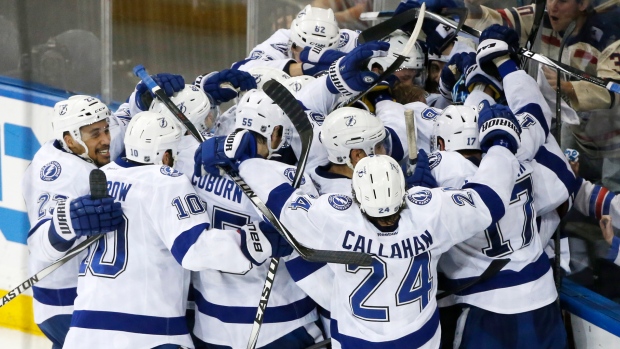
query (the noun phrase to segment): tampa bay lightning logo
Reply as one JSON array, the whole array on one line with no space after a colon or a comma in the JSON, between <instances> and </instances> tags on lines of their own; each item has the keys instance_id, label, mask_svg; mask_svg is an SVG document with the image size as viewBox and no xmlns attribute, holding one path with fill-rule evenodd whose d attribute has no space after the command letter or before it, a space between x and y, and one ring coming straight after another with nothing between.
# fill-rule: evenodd
<instances>
[{"instance_id":1,"label":"tampa bay lightning logo","mask_svg":"<svg viewBox=\"0 0 620 349\"><path fill-rule=\"evenodd\" d=\"M352 199L349 197L345 195L339 194L334 194L329 196L328 201L331 206L338 210L344 211L345 210L349 208L352 204Z\"/></svg>"},{"instance_id":2,"label":"tampa bay lightning logo","mask_svg":"<svg viewBox=\"0 0 620 349\"><path fill-rule=\"evenodd\" d=\"M52 162L48 163L41 168L40 172L40 176L41 180L48 182L56 180L60 175L62 170L61 166L58 162L54 161L50 161Z\"/></svg>"},{"instance_id":3,"label":"tampa bay lightning logo","mask_svg":"<svg viewBox=\"0 0 620 349\"><path fill-rule=\"evenodd\" d=\"M428 108L427 108L423 110L422 114L422 118L426 120L435 120L435 119L438 114L435 110Z\"/></svg>"},{"instance_id":4,"label":"tampa bay lightning logo","mask_svg":"<svg viewBox=\"0 0 620 349\"><path fill-rule=\"evenodd\" d=\"M168 124L165 118L163 116L162 118L158 118L158 123L161 128L163 128L167 127Z\"/></svg>"},{"instance_id":5,"label":"tampa bay lightning logo","mask_svg":"<svg viewBox=\"0 0 620 349\"><path fill-rule=\"evenodd\" d=\"M185 107L185 102L181 102L178 106L177 104L178 109L183 113L185 113L187 109L186 105Z\"/></svg>"},{"instance_id":6,"label":"tampa bay lightning logo","mask_svg":"<svg viewBox=\"0 0 620 349\"><path fill-rule=\"evenodd\" d=\"M441 163L442 157L440 153L434 153L429 156L429 167L431 170L433 169Z\"/></svg>"},{"instance_id":7,"label":"tampa bay lightning logo","mask_svg":"<svg viewBox=\"0 0 620 349\"><path fill-rule=\"evenodd\" d=\"M292 168L288 168L284 171L284 175L289 179L289 181L293 182L295 176L296 170L297 169ZM305 178L302 174L301 185L303 185L306 183Z\"/></svg>"},{"instance_id":8,"label":"tampa bay lightning logo","mask_svg":"<svg viewBox=\"0 0 620 349\"><path fill-rule=\"evenodd\" d=\"M165 175L173 177L178 177L184 174L168 166L163 166L160 168L160 172Z\"/></svg>"},{"instance_id":9,"label":"tampa bay lightning logo","mask_svg":"<svg viewBox=\"0 0 620 349\"><path fill-rule=\"evenodd\" d=\"M286 54L288 50L288 44L286 43L274 43L270 45L276 50L284 54Z\"/></svg>"},{"instance_id":10,"label":"tampa bay lightning logo","mask_svg":"<svg viewBox=\"0 0 620 349\"><path fill-rule=\"evenodd\" d=\"M341 32L340 35L339 41L338 48L342 48L343 47L349 42L350 38L349 34L345 32Z\"/></svg>"},{"instance_id":11,"label":"tampa bay lightning logo","mask_svg":"<svg viewBox=\"0 0 620 349\"><path fill-rule=\"evenodd\" d=\"M309 115L312 120L320 126L322 125L325 119L325 115L321 114L322 113L310 112Z\"/></svg>"},{"instance_id":12,"label":"tampa bay lightning logo","mask_svg":"<svg viewBox=\"0 0 620 349\"><path fill-rule=\"evenodd\" d=\"M432 193L428 190L424 190L408 195L407 197L411 202L417 205L425 205L429 203L432 198Z\"/></svg>"},{"instance_id":13,"label":"tampa bay lightning logo","mask_svg":"<svg viewBox=\"0 0 620 349\"><path fill-rule=\"evenodd\" d=\"M369 83L370 83L374 82L374 78L371 76L366 76L363 78L364 82Z\"/></svg>"},{"instance_id":14,"label":"tampa bay lightning logo","mask_svg":"<svg viewBox=\"0 0 620 349\"><path fill-rule=\"evenodd\" d=\"M68 107L68 105L66 104L62 104L60 108L59 115L65 115L67 111Z\"/></svg>"},{"instance_id":15,"label":"tampa bay lightning logo","mask_svg":"<svg viewBox=\"0 0 620 349\"><path fill-rule=\"evenodd\" d=\"M349 115L351 116L345 116L346 121L345 122L346 126L351 127L355 125L356 123L356 119L354 115Z\"/></svg>"},{"instance_id":16,"label":"tampa bay lightning logo","mask_svg":"<svg viewBox=\"0 0 620 349\"><path fill-rule=\"evenodd\" d=\"M260 74L252 74L252 76L255 80L255 81L258 85L261 81L262 75Z\"/></svg>"}]
</instances>

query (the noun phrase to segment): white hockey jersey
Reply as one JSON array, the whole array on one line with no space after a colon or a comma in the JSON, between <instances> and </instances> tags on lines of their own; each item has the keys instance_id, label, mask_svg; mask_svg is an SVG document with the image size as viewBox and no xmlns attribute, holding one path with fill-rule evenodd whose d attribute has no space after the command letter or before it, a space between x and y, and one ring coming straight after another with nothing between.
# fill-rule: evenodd
<instances>
[{"instance_id":1,"label":"white hockey jersey","mask_svg":"<svg viewBox=\"0 0 620 349\"><path fill-rule=\"evenodd\" d=\"M493 146L469 188L464 190L413 188L406 193L405 208L397 225L388 229L379 229L367 220L349 196L341 194L325 194L316 199L304 192L282 187L279 183L251 176L254 171L253 159L243 162L240 167L241 176L246 175L248 183L291 230L300 243L313 248L332 250L366 252L373 254L373 266L329 264L336 276L332 288L331 321L332 344L334 348L357 348L371 345L375 348L438 348L440 340L439 318L435 299L436 289L436 266L438 257L452 245L467 238L501 217L507 204L518 167L517 159L504 148Z\"/></svg>"},{"instance_id":2,"label":"white hockey jersey","mask_svg":"<svg viewBox=\"0 0 620 349\"><path fill-rule=\"evenodd\" d=\"M153 165L136 166L120 158L102 168L107 175L108 193L122 206L124 223L118 230L107 234L88 250L88 256L81 262L78 290L71 326L64 348L150 348L167 343L193 347L186 324L185 312L189 280L189 270L202 270L212 268L234 273L243 273L251 267L251 263L244 257L240 247L240 236L236 231L209 229L210 224L206 208L186 177L181 173L167 166Z\"/></svg>"},{"instance_id":3,"label":"white hockey jersey","mask_svg":"<svg viewBox=\"0 0 620 349\"><path fill-rule=\"evenodd\" d=\"M206 270L192 273L192 283L195 290L194 296L196 305L194 335L208 343L239 348L246 347L249 338L269 266L267 262L242 274L228 273L215 270ZM187 175L199 196L206 205L207 211L214 228L235 230L252 221L262 220L262 214L258 213L249 199L228 175L221 177L214 177L210 175L199 177L193 176L193 155L198 144L194 139L184 136L180 145L180 158L179 169ZM289 274L285 263L280 263L278 268L256 347L264 346L302 326L314 337L320 340L320 330L314 323L318 318L315 302L296 285ZM278 169L282 181L293 181L295 168L277 162L260 159L259 164L252 176L260 176L263 167Z\"/></svg>"}]
</instances>

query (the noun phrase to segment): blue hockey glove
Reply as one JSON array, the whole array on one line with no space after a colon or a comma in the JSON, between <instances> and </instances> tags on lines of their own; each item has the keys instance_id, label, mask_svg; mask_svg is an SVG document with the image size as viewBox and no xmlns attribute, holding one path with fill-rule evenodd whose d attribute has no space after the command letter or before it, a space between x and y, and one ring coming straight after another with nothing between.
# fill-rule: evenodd
<instances>
[{"instance_id":1,"label":"blue hockey glove","mask_svg":"<svg viewBox=\"0 0 620 349\"><path fill-rule=\"evenodd\" d=\"M219 72L213 72L204 76L199 76L196 80L195 84L199 85L215 102L218 105L231 100L238 96L237 90L246 91L257 88L256 82L250 73L234 69L225 69Z\"/></svg>"},{"instance_id":2,"label":"blue hockey glove","mask_svg":"<svg viewBox=\"0 0 620 349\"><path fill-rule=\"evenodd\" d=\"M326 83L328 88L331 93L336 94L340 93L345 96L350 96L358 92L363 91L373 85L378 75L372 72L364 70L367 65L367 60L376 57L385 57L389 48L389 42L372 41L358 46L343 57L334 62L330 67L328 78Z\"/></svg>"},{"instance_id":3,"label":"blue hockey glove","mask_svg":"<svg viewBox=\"0 0 620 349\"><path fill-rule=\"evenodd\" d=\"M452 100L452 91L457 81L467 70L470 66L476 63L475 53L471 52L470 53L462 52L463 53L458 53L452 56L448 64L444 65L440 75L439 91L443 96L449 100Z\"/></svg>"},{"instance_id":4,"label":"blue hockey glove","mask_svg":"<svg viewBox=\"0 0 620 349\"><path fill-rule=\"evenodd\" d=\"M479 104L478 108L479 112L478 125L480 129L480 147L483 152L487 152L489 148L495 145L500 145L505 147L515 154L520 146L520 138L521 128L518 121L510 109L506 106L500 104L496 104L492 106L486 100Z\"/></svg>"},{"instance_id":5,"label":"blue hockey glove","mask_svg":"<svg viewBox=\"0 0 620 349\"><path fill-rule=\"evenodd\" d=\"M236 131L227 136L216 136L208 139L199 146L194 155L194 175L199 177L205 174L205 172L215 176L220 176L220 172L218 166L228 167L234 171L238 171L238 167L241 162L251 158L257 157L256 139L248 130L242 130L238 132Z\"/></svg>"},{"instance_id":6,"label":"blue hockey glove","mask_svg":"<svg viewBox=\"0 0 620 349\"><path fill-rule=\"evenodd\" d=\"M86 195L73 199L69 199L59 202L53 214L53 223L57 234L66 240L70 240L76 237L89 236L97 234L101 234L118 229L123 222L121 204L117 202L111 197L107 197L100 199L92 199L90 195Z\"/></svg>"},{"instance_id":7,"label":"blue hockey glove","mask_svg":"<svg viewBox=\"0 0 620 349\"><path fill-rule=\"evenodd\" d=\"M417 162L415 166L415 169L411 175L409 175L405 178L406 184L406 190L407 190L415 186L420 186L428 188L434 188L439 187L437 183L431 172L428 155L426 153L422 148L418 152Z\"/></svg>"},{"instance_id":8,"label":"blue hockey glove","mask_svg":"<svg viewBox=\"0 0 620 349\"><path fill-rule=\"evenodd\" d=\"M497 101L501 99L504 95L503 86L502 82L493 77L482 70L478 64L473 64L466 72L466 85L469 92L473 91L474 87L479 83L485 85L489 87L493 90L494 94L493 98Z\"/></svg>"},{"instance_id":9,"label":"blue hockey glove","mask_svg":"<svg viewBox=\"0 0 620 349\"><path fill-rule=\"evenodd\" d=\"M404 2L400 2L394 12L394 16L398 15L409 10L420 7L422 3L426 3L427 11L439 14L442 8L453 8L457 6L453 0L430 0L422 1L408 0ZM402 30L407 32L411 32L415 25L415 20L414 22L406 25L400 28Z\"/></svg>"},{"instance_id":10,"label":"blue hockey glove","mask_svg":"<svg viewBox=\"0 0 620 349\"><path fill-rule=\"evenodd\" d=\"M267 258L272 257L277 258L290 255L293 250L286 240L279 234L271 224L264 222L252 222L242 227L238 230L241 235L241 248L244 255L255 265L261 265Z\"/></svg>"},{"instance_id":11,"label":"blue hockey glove","mask_svg":"<svg viewBox=\"0 0 620 349\"><path fill-rule=\"evenodd\" d=\"M300 54L300 59L302 63L302 68L303 74L313 76L329 69L330 65L338 59L346 55L345 53L339 51L318 46L309 46L304 48Z\"/></svg>"},{"instance_id":12,"label":"blue hockey glove","mask_svg":"<svg viewBox=\"0 0 620 349\"><path fill-rule=\"evenodd\" d=\"M510 59L518 66L519 62L517 54L519 47L519 35L514 29L497 24L493 24L483 31L479 39L479 43L477 53L477 62L483 71L492 76L498 79L500 78L498 68L493 60L500 57L505 56Z\"/></svg>"},{"instance_id":13,"label":"blue hockey glove","mask_svg":"<svg viewBox=\"0 0 620 349\"><path fill-rule=\"evenodd\" d=\"M159 73L161 74L152 75L153 80L162 88L167 96L170 97L175 93L181 90L185 87L185 82L183 76L167 73ZM140 81L136 86L135 101L137 106L141 111L145 111L149 110L150 104L155 96L149 89L144 82Z\"/></svg>"}]
</instances>

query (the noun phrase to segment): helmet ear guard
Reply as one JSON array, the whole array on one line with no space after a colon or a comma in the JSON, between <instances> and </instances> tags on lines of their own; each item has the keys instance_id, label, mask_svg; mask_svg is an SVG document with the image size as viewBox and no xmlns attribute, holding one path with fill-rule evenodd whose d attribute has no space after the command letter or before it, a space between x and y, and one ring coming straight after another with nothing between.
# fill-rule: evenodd
<instances>
[{"instance_id":1,"label":"helmet ear guard","mask_svg":"<svg viewBox=\"0 0 620 349\"><path fill-rule=\"evenodd\" d=\"M177 120L166 114L161 114L150 111L145 111L137 114L132 118L127 128L125 135L125 140L126 158L132 161L145 164L162 164L163 155L167 150L171 150L174 161L178 154L178 144L184 132Z\"/></svg>"},{"instance_id":2,"label":"helmet ear guard","mask_svg":"<svg viewBox=\"0 0 620 349\"><path fill-rule=\"evenodd\" d=\"M362 159L356 164L352 180L353 192L362 212L372 217L384 217L392 215L399 212L404 202L405 192L405 179L399 164L394 159L389 156L383 155L374 155Z\"/></svg>"}]
</instances>

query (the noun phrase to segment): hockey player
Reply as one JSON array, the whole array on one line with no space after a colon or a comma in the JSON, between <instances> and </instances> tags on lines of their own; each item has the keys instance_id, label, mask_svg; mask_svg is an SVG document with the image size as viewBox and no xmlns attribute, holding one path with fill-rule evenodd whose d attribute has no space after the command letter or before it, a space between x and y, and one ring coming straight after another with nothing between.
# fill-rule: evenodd
<instances>
[{"instance_id":1,"label":"hockey player","mask_svg":"<svg viewBox=\"0 0 620 349\"><path fill-rule=\"evenodd\" d=\"M113 143L122 143L122 139L115 138L111 140L110 133L117 135L124 133L126 121L124 113L111 115L109 108L97 98L83 95L77 95L55 104L52 118L53 140L46 142L36 154L23 176L22 189L31 227L28 235L29 259L29 269L31 273L37 272L62 256L75 242L78 237L61 229L59 218L66 218L67 210L61 216L55 205L70 197L79 200L90 198L79 198L89 192L88 177L92 170L109 163L112 149L117 155L123 147ZM35 320L44 334L52 341L54 349L61 349L70 324L76 292L79 258L74 258L33 287ZM106 202L105 207L116 212L117 208ZM84 235L96 234L92 232L84 232ZM94 221L99 219L93 215Z\"/></svg>"},{"instance_id":2,"label":"hockey player","mask_svg":"<svg viewBox=\"0 0 620 349\"><path fill-rule=\"evenodd\" d=\"M210 225L205 206L193 189L188 179L168 165L173 165L182 132L176 121L165 115L149 112L143 112L134 116L128 127L125 138L126 157L120 157L103 168L108 177L108 192L123 209L122 223L117 229L95 245L81 264L78 291L71 326L64 348L115 348L126 347L163 348L183 346L191 347L192 343L185 322L185 303L187 298L189 271L211 268L233 273L242 273L250 269L252 263L260 264L270 256L272 249L267 237L259 231L248 234L243 231L208 229ZM140 295L139 300L133 299L130 295Z\"/></svg>"},{"instance_id":3,"label":"hockey player","mask_svg":"<svg viewBox=\"0 0 620 349\"><path fill-rule=\"evenodd\" d=\"M330 64L357 46L358 33L354 31L345 29L339 29L332 10L314 7L307 5L297 16L293 21L290 29L279 29L268 39L254 48L246 59L233 64L232 68L247 71L256 66L269 66L283 71L293 77L303 75L314 75L328 69Z\"/></svg>"},{"instance_id":4,"label":"hockey player","mask_svg":"<svg viewBox=\"0 0 620 349\"><path fill-rule=\"evenodd\" d=\"M236 166L240 160L239 170L241 175L247 177L248 184L273 212L277 213L284 224L290 226L300 242L313 248L374 253L372 267L329 265L336 275L333 286L331 334L334 348L353 348L372 345L377 348L411 347L438 348L440 333L435 298L437 257L452 245L472 235L476 229L483 229L502 216L518 166L515 158L502 146L492 146L481 165L481 169L465 190L415 187L405 193L405 181L399 165L391 158L379 155L362 159L357 165L353 177L354 198L341 194L325 194L318 198L275 181L270 182L250 176L258 164L254 159L241 160L251 155L245 147L241 146L228 152L202 153L201 164L207 168L217 164ZM485 129L488 133L483 134L482 144L504 144L515 153L518 146L518 127L512 119L501 119L507 128L498 129L498 123ZM212 147L218 140L213 138L202 145Z\"/></svg>"},{"instance_id":5,"label":"hockey player","mask_svg":"<svg viewBox=\"0 0 620 349\"><path fill-rule=\"evenodd\" d=\"M394 74L398 79L398 83L412 85L424 86L426 77L425 62L425 55L420 44L416 42L412 52ZM390 45L387 56L371 59L368 64L368 69L371 70L375 69L378 74L382 73L398 58L398 54L402 53L405 46L410 36L399 29L381 41L389 42Z\"/></svg>"}]
</instances>

